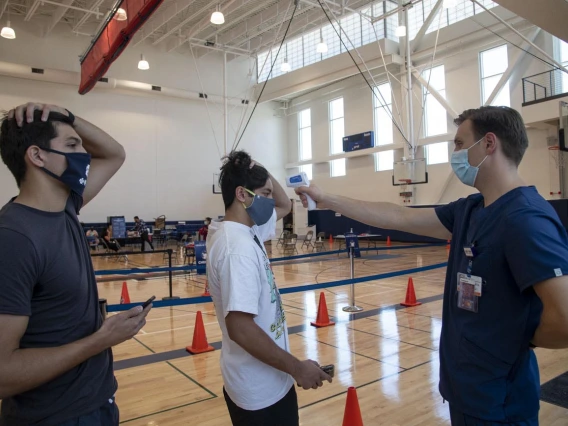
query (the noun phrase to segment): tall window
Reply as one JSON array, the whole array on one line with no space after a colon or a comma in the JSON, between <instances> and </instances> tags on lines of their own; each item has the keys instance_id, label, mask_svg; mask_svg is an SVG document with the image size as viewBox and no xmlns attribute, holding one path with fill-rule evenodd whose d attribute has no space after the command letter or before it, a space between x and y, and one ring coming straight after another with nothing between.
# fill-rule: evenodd
<instances>
[{"instance_id":1,"label":"tall window","mask_svg":"<svg viewBox=\"0 0 568 426\"><path fill-rule=\"evenodd\" d=\"M446 163L448 162L449 155L448 152L448 142L442 142L430 144L425 146L426 160L428 165Z\"/></svg>"},{"instance_id":2,"label":"tall window","mask_svg":"<svg viewBox=\"0 0 568 426\"><path fill-rule=\"evenodd\" d=\"M556 38L555 53L556 60L561 63L564 67L568 68L568 43L562 40ZM568 75L564 71L558 70L556 74L560 74L562 77L561 93L568 93Z\"/></svg>"},{"instance_id":3,"label":"tall window","mask_svg":"<svg viewBox=\"0 0 568 426\"><path fill-rule=\"evenodd\" d=\"M482 104L486 103L502 76L508 68L508 58L507 45L504 45L480 52L481 89L482 93ZM507 81L495 99L493 100L492 105L501 106L510 106L510 95L509 82Z\"/></svg>"},{"instance_id":4,"label":"tall window","mask_svg":"<svg viewBox=\"0 0 568 426\"><path fill-rule=\"evenodd\" d=\"M393 144L393 124L391 119L392 111L392 93L389 83L384 83L374 88L373 93L374 118L375 140L375 144L379 146ZM393 166L394 150L375 153L375 171L393 170Z\"/></svg>"},{"instance_id":5,"label":"tall window","mask_svg":"<svg viewBox=\"0 0 568 426\"><path fill-rule=\"evenodd\" d=\"M428 90L424 86L423 90L424 102L424 135L428 137L447 133L447 116L446 111L443 107ZM445 75L444 65L441 65L434 68L426 70L422 73L423 79L430 83L428 87L435 90L445 99L446 95Z\"/></svg>"},{"instance_id":6,"label":"tall window","mask_svg":"<svg viewBox=\"0 0 568 426\"><path fill-rule=\"evenodd\" d=\"M306 109L299 112L298 117L298 125L299 157L299 161L309 160L312 158L311 128L311 109ZM300 166L300 171L305 171L310 181L312 178L312 164Z\"/></svg>"},{"instance_id":7,"label":"tall window","mask_svg":"<svg viewBox=\"0 0 568 426\"><path fill-rule=\"evenodd\" d=\"M300 166L300 172L305 172L307 177L310 181L313 179L313 173L312 164L306 164L308 165L304 165Z\"/></svg>"},{"instance_id":8,"label":"tall window","mask_svg":"<svg viewBox=\"0 0 568 426\"><path fill-rule=\"evenodd\" d=\"M333 155L343 153L344 121L344 111L343 98L339 98L329 102L329 117L330 139L330 153ZM334 177L343 176L346 174L345 159L346 158L331 160L331 176Z\"/></svg>"}]
</instances>

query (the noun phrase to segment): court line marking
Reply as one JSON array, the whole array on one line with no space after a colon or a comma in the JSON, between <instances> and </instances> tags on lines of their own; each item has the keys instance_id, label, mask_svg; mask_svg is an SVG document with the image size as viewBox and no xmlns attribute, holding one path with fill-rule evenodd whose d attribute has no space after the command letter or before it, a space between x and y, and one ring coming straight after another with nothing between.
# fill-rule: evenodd
<instances>
[{"instance_id":1,"label":"court line marking","mask_svg":"<svg viewBox=\"0 0 568 426\"><path fill-rule=\"evenodd\" d=\"M185 349L178 349L170 351L157 353L152 350L153 354L121 360L114 363L114 370L117 371L124 369L165 361L191 356ZM357 319L366 318L377 315L384 311L391 310L395 311L408 309L398 304L384 306L376 309L350 314L347 317L343 316L339 318L332 317L331 320L337 323L349 323ZM288 335L298 334L305 331L311 326L306 323L294 326L288 328ZM421 299L423 304L427 304L433 302L438 301L443 299L443 294L441 294ZM221 349L221 341L210 343L215 349ZM142 344L137 338L136 340Z\"/></svg>"}]
</instances>

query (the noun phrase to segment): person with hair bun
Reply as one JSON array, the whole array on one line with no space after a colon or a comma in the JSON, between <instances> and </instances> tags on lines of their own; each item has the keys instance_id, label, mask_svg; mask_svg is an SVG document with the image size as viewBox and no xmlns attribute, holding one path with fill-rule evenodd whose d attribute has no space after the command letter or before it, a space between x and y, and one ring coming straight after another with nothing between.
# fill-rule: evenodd
<instances>
[{"instance_id":1,"label":"person with hair bun","mask_svg":"<svg viewBox=\"0 0 568 426\"><path fill-rule=\"evenodd\" d=\"M233 151L226 158L221 170L219 182L225 207L224 221L212 221L209 226L207 242L207 275L209 287L222 333L221 368L224 384L223 392L233 425L246 425L299 426L298 405L294 382L305 389L316 389L332 379L320 369L316 361L309 360L301 361L290 354L286 320L280 296L263 242L274 238L276 221L287 215L291 209L291 202L284 190L263 166L257 163L245 151Z\"/></svg>"}]
</instances>

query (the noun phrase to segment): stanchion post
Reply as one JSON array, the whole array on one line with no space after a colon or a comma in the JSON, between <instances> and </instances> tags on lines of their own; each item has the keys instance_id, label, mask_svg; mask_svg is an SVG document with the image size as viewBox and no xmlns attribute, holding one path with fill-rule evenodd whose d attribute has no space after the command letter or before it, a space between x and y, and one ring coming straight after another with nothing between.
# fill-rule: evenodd
<instances>
[{"instance_id":1,"label":"stanchion post","mask_svg":"<svg viewBox=\"0 0 568 426\"><path fill-rule=\"evenodd\" d=\"M168 256L169 272L169 297L163 297L162 300L168 300L179 299L179 296L173 296L173 281L172 260L172 256L173 250L171 249L167 249Z\"/></svg>"},{"instance_id":2,"label":"stanchion post","mask_svg":"<svg viewBox=\"0 0 568 426\"><path fill-rule=\"evenodd\" d=\"M355 305L355 284L352 282L350 290L350 306L343 307L343 311L348 312L359 312L364 309ZM350 262L350 277L352 281L354 278L354 250L355 242L351 240L348 250Z\"/></svg>"}]
</instances>

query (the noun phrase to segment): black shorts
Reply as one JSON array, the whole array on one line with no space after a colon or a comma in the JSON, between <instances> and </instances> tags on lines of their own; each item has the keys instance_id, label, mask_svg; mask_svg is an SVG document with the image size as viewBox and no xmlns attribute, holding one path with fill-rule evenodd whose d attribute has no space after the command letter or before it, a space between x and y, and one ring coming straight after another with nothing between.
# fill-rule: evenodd
<instances>
[{"instance_id":1,"label":"black shorts","mask_svg":"<svg viewBox=\"0 0 568 426\"><path fill-rule=\"evenodd\" d=\"M299 426L298 403L294 384L287 394L280 400L274 404L263 409L251 411L240 408L233 402L223 387L223 393L230 415L233 426Z\"/></svg>"},{"instance_id":2,"label":"black shorts","mask_svg":"<svg viewBox=\"0 0 568 426\"><path fill-rule=\"evenodd\" d=\"M101 407L89 413L64 422L57 426L119 426L119 411L115 402L115 398L113 397Z\"/></svg>"}]
</instances>

